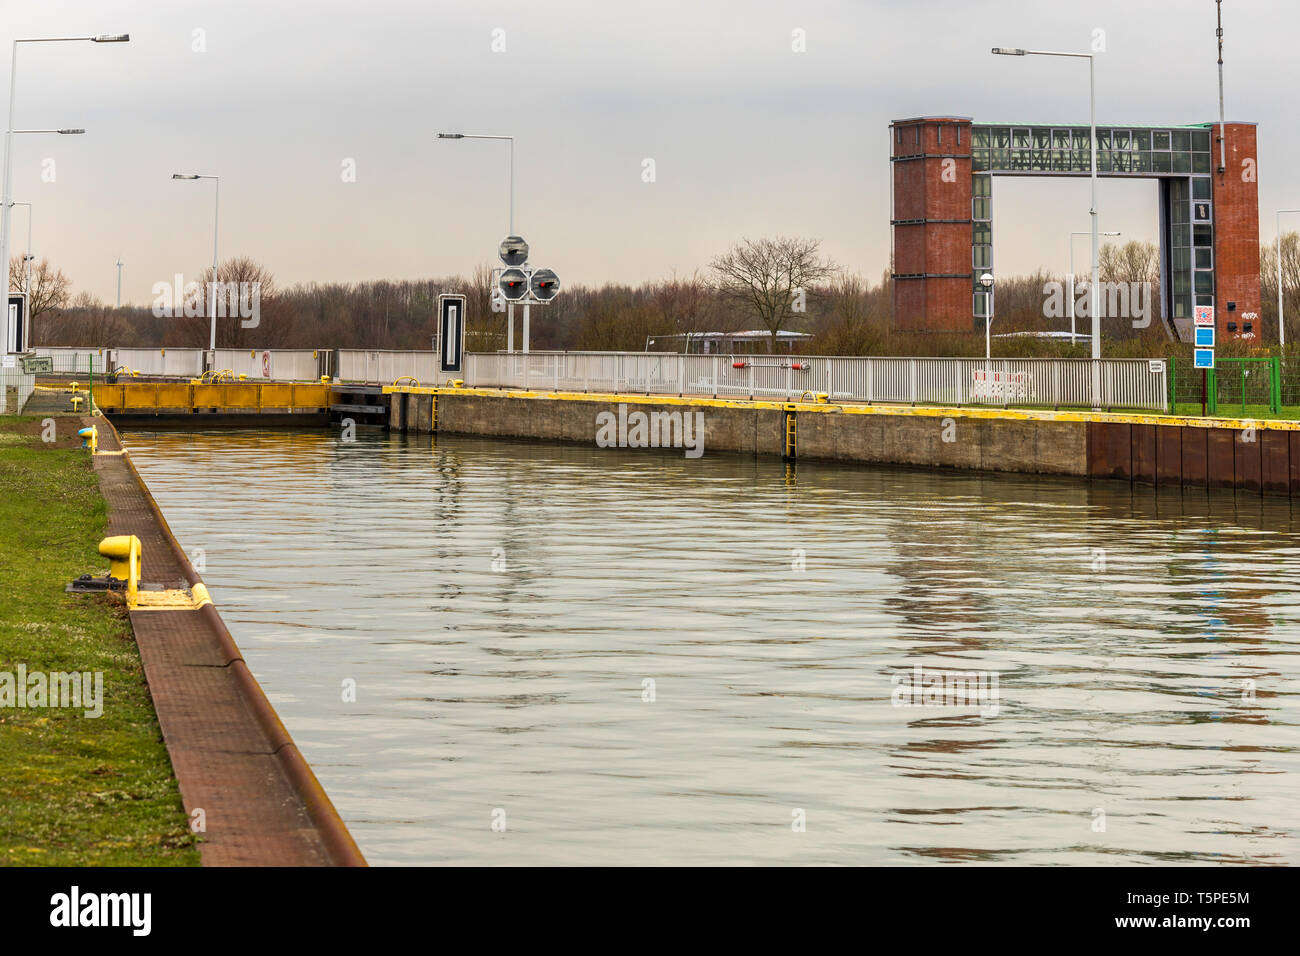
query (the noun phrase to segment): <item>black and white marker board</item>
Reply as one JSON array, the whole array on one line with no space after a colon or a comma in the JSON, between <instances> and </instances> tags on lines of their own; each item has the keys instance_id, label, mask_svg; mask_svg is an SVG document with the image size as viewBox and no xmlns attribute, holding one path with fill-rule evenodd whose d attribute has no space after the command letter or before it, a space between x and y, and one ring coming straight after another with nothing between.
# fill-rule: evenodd
<instances>
[{"instance_id":1,"label":"black and white marker board","mask_svg":"<svg viewBox=\"0 0 1300 956\"><path fill-rule=\"evenodd\" d=\"M439 369L441 373L462 372L463 364L465 333L466 295L457 294L440 294L438 298L439 332Z\"/></svg>"},{"instance_id":2,"label":"black and white marker board","mask_svg":"<svg viewBox=\"0 0 1300 956\"><path fill-rule=\"evenodd\" d=\"M9 294L6 312L0 324L0 354L21 353L26 349L27 313L27 299L25 294Z\"/></svg>"}]
</instances>

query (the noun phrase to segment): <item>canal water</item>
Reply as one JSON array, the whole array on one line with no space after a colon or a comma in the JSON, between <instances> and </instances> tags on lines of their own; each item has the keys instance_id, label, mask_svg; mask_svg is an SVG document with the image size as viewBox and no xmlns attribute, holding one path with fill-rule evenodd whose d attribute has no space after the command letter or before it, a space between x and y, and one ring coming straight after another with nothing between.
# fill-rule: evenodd
<instances>
[{"instance_id":1,"label":"canal water","mask_svg":"<svg viewBox=\"0 0 1300 956\"><path fill-rule=\"evenodd\" d=\"M1118 484L829 465L449 437L318 430L124 434L135 463L203 577L246 659L372 864L690 863L1296 864L1300 832L1300 506L1283 499L1173 492Z\"/></svg>"}]
</instances>

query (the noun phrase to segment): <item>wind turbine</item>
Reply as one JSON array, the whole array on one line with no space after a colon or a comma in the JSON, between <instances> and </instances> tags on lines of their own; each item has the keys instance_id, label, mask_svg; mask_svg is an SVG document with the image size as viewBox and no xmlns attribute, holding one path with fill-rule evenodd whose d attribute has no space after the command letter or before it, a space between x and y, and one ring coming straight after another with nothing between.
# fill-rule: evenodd
<instances>
[{"instance_id":1,"label":"wind turbine","mask_svg":"<svg viewBox=\"0 0 1300 956\"><path fill-rule=\"evenodd\" d=\"M120 254L115 264L117 269L117 308L121 308L121 281L123 262L121 261Z\"/></svg>"}]
</instances>

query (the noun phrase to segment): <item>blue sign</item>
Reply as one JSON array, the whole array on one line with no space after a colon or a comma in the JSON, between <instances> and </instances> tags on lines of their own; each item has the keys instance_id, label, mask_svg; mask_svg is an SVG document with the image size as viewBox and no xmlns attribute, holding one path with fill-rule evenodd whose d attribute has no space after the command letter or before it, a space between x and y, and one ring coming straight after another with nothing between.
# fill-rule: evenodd
<instances>
[{"instance_id":1,"label":"blue sign","mask_svg":"<svg viewBox=\"0 0 1300 956\"><path fill-rule=\"evenodd\" d=\"M1199 348L1213 348L1215 345L1215 327L1199 327L1194 329L1195 337L1195 346Z\"/></svg>"},{"instance_id":2,"label":"blue sign","mask_svg":"<svg viewBox=\"0 0 1300 956\"><path fill-rule=\"evenodd\" d=\"M1214 350L1211 348L1196 348L1194 354L1194 367L1201 369L1212 369L1215 367L1214 362Z\"/></svg>"}]
</instances>

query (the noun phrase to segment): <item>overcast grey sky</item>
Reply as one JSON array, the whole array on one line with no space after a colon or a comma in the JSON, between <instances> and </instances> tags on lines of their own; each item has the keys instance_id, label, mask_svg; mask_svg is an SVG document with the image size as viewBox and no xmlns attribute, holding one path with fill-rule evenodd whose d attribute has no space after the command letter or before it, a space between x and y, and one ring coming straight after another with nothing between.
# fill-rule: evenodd
<instances>
[{"instance_id":1,"label":"overcast grey sky","mask_svg":"<svg viewBox=\"0 0 1300 956\"><path fill-rule=\"evenodd\" d=\"M34 250L69 272L75 287L113 301L118 255L125 261L123 300L147 305L153 282L197 274L211 259L212 183L171 181L174 170L221 174L221 257L248 254L266 263L281 284L459 275L490 259L508 224L508 158L503 143L436 140L439 129L517 136L517 230L531 242L533 264L552 266L566 283L634 282L694 270L743 235L817 236L835 261L874 279L888 266L888 122L894 118L941 113L973 116L977 121L1088 122L1086 62L991 56L994 44L1087 51L1094 27L1106 30L1107 53L1098 60L1098 123L1198 123L1218 118L1213 0L1092 0L1088 4L1017 0L803 0L694 0L690 2L429 0L117 0L0 0L4 83L13 37L130 32L129 45L25 44L19 54L15 126L85 126L83 137L16 137L13 199L35 203ZM1300 205L1300 189L1283 158L1296 152L1294 41L1300 10L1294 0L1225 0L1227 119L1258 122L1262 239L1272 240L1275 208ZM995 264L1001 274L1065 268L1067 231L1088 229L1088 181L999 180L995 184ZM1102 228L1155 241L1155 184L1102 182ZM15 252L26 242L26 209L13 215ZM806 31L806 53L791 50L794 29ZM645 158L655 160L656 182L641 181ZM41 181L44 160L54 159L55 182ZM343 182L344 160L356 162L356 182ZM491 50L496 29L505 30L505 52ZM207 51L194 52L198 29Z\"/></svg>"}]
</instances>

